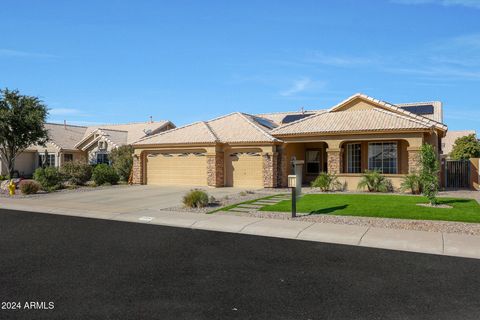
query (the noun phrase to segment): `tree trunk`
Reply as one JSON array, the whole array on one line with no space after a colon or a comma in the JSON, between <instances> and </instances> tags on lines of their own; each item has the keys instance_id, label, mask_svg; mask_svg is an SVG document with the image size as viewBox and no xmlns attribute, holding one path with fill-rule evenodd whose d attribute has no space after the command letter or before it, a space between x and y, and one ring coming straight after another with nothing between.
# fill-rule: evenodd
<instances>
[{"instance_id":1,"label":"tree trunk","mask_svg":"<svg viewBox=\"0 0 480 320\"><path fill-rule=\"evenodd\" d=\"M15 160L14 158L12 159L7 159L8 165L9 178L12 179L14 174L15 168Z\"/></svg>"}]
</instances>

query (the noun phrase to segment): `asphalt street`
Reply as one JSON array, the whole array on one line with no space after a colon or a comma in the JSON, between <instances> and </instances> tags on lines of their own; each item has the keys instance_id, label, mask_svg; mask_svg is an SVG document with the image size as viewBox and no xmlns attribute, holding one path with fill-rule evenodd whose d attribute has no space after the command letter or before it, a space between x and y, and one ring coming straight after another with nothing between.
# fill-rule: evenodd
<instances>
[{"instance_id":1,"label":"asphalt street","mask_svg":"<svg viewBox=\"0 0 480 320\"><path fill-rule=\"evenodd\" d=\"M271 238L113 221L5 210L0 211L0 319L476 319L480 318L480 260L393 251L293 240Z\"/></svg>"}]
</instances>

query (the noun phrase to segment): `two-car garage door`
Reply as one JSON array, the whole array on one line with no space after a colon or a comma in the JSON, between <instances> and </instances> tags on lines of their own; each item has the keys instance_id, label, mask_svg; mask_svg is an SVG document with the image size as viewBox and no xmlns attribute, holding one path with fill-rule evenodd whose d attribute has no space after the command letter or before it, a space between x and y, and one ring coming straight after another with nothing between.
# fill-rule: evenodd
<instances>
[{"instance_id":1,"label":"two-car garage door","mask_svg":"<svg viewBox=\"0 0 480 320\"><path fill-rule=\"evenodd\" d=\"M171 153L164 152L148 154L146 162L147 176L147 184L156 185L178 185L201 186L207 185L207 162L205 153L201 152Z\"/></svg>"},{"instance_id":2,"label":"two-car garage door","mask_svg":"<svg viewBox=\"0 0 480 320\"><path fill-rule=\"evenodd\" d=\"M174 185L203 186L207 186L207 159L205 151L199 152L158 152L147 155L146 160L146 183L152 185ZM258 150L240 150L234 151L225 152L225 186L251 188L259 188L263 187L263 162L261 154Z\"/></svg>"}]
</instances>

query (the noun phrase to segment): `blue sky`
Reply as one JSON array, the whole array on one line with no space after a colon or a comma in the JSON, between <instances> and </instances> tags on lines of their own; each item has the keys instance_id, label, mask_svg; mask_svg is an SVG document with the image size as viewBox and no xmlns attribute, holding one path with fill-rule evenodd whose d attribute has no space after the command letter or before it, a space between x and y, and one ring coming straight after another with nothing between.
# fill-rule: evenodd
<instances>
[{"instance_id":1,"label":"blue sky","mask_svg":"<svg viewBox=\"0 0 480 320\"><path fill-rule=\"evenodd\" d=\"M470 129L480 130L480 103L477 97L480 91L480 0L430 0L242 1L60 1L12 0L3 2L0 14L0 87L18 88L22 93L41 97L51 109L50 120L89 123L146 121L151 114L155 120L168 119L180 125L236 111L255 113L330 107L358 91L393 103L400 102L440 100L444 102L445 121L451 130Z\"/></svg>"}]
</instances>

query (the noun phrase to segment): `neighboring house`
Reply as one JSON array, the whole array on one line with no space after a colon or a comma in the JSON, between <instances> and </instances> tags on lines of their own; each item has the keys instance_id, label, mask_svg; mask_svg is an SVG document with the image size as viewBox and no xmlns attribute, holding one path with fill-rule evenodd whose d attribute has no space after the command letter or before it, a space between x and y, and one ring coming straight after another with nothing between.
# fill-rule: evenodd
<instances>
[{"instance_id":1,"label":"neighboring house","mask_svg":"<svg viewBox=\"0 0 480 320\"><path fill-rule=\"evenodd\" d=\"M198 122L140 139L133 144L135 149L133 175L133 183L162 185L233 186L252 188L269 187L286 187L287 177L291 172L291 159L305 160L303 176L305 182L311 181L322 172L335 172L348 189L354 190L364 171L368 169L382 171L397 188L406 174L418 170L418 161L422 144L431 143L440 154L440 141L446 134L447 126L442 123L442 106L440 102L425 102L395 105L360 94L356 94L328 110L274 113L253 115L237 112L207 121Z\"/></svg>"},{"instance_id":2,"label":"neighboring house","mask_svg":"<svg viewBox=\"0 0 480 320\"><path fill-rule=\"evenodd\" d=\"M16 158L15 169L22 176L31 176L35 170L42 165L60 167L66 162L73 161L82 161L94 164L97 163L109 163L108 155L111 150L122 145L129 144L144 137L174 128L174 124L169 121L150 122L125 124L90 126L91 127L62 124L46 123L45 126L48 131L49 140L45 146L31 146ZM5 164L0 164L1 169L0 173L4 175L8 173Z\"/></svg>"},{"instance_id":3,"label":"neighboring house","mask_svg":"<svg viewBox=\"0 0 480 320\"><path fill-rule=\"evenodd\" d=\"M449 155L452 151L456 140L459 138L473 134L476 136L476 131L474 130L465 130L463 131L448 131L446 135L442 140L442 153L445 157L449 157Z\"/></svg>"}]
</instances>

